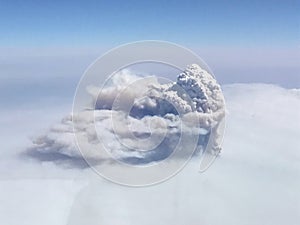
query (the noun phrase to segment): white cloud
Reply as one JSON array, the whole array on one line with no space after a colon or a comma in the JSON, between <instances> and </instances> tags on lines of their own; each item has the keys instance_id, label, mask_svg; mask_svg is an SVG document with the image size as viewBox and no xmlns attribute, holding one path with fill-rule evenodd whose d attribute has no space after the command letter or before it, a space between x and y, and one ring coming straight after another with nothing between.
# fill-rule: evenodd
<instances>
[{"instance_id":1,"label":"white cloud","mask_svg":"<svg viewBox=\"0 0 300 225\"><path fill-rule=\"evenodd\" d=\"M182 172L165 183L145 188L129 188L113 184L97 176L89 169L83 169L71 148L63 152L70 154L71 158L64 158L72 165L64 166L53 163L56 158L35 158L39 161L32 161L27 158L9 158L3 153L0 165L1 183L0 188L0 220L10 225L28 224L33 225L40 225L42 220L43 225L64 224L118 224L122 225L135 224L171 224L180 225L184 224L223 225L229 224L258 225L280 225L284 224L295 225L299 223L300 217L300 163L299 139L300 123L300 90L286 89L271 85L259 84L236 84L223 86L228 112L226 130L222 154L210 168L204 173L198 173L199 161L196 157ZM51 129L46 135L55 147L62 145L71 146L68 135L70 126L67 119ZM19 113L17 128L23 133L28 130L29 124L25 123L23 128L22 121L28 120L28 114ZM34 122L42 124L45 120L45 115L42 111L39 119L38 114L34 114ZM41 180L59 177L69 180L76 178L73 182L63 180L47 181ZM36 183L20 178L39 178ZM145 123L137 123L135 128L139 130ZM19 140L20 134L16 134L15 140ZM99 115L104 121L106 115ZM7 119L13 115L6 114ZM54 149L47 149L53 153Z\"/></svg>"}]
</instances>

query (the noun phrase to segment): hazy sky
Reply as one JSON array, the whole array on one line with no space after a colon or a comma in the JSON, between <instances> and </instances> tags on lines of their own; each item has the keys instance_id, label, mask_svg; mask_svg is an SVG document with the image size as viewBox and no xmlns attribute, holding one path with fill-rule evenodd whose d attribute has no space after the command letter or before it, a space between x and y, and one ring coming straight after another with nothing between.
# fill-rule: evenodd
<instances>
[{"instance_id":1,"label":"hazy sky","mask_svg":"<svg viewBox=\"0 0 300 225\"><path fill-rule=\"evenodd\" d=\"M291 88L300 87L299 73L300 69L300 62L299 40L300 26L299 1L295 0L279 1L274 0L234 1L93 1L34 1L0 0L0 93L1 99L6 100L10 95L10 102L23 102L23 97L36 98L49 95L72 96L80 77L89 64L106 51L121 44L147 39L156 39L174 42L187 47L199 54L215 73L218 80L221 84L247 82L255 83L259 82L272 83ZM15 95L14 89L22 91L24 95Z\"/></svg>"}]
</instances>

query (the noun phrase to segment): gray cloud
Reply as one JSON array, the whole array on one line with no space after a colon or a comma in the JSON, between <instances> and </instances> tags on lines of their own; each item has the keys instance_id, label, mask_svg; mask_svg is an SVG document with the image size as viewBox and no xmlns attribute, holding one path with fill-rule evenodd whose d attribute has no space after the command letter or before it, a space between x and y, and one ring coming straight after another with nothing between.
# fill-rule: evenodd
<instances>
[{"instance_id":1,"label":"gray cloud","mask_svg":"<svg viewBox=\"0 0 300 225\"><path fill-rule=\"evenodd\" d=\"M86 88L91 96L91 108L72 116L76 120L76 131L78 140L85 147L80 151L91 161L98 163L111 160L102 152L107 151L116 159L134 163L147 163L165 159L170 155L178 143L183 133L199 137L198 146L189 146L196 147L198 152L204 149L210 135L218 136L219 134L215 128L223 117L225 112L223 95L220 86L212 76L195 64L190 66L178 76L177 81L161 85L156 77L150 77L142 78L127 70L123 70L114 75L109 83L101 89L95 86ZM52 127L49 132L33 140L34 146L29 149L29 155L41 158L43 154L50 156L57 161L70 161L73 157L76 161L82 157L77 147L72 124L72 117L67 115L59 124ZM219 152L219 144L216 140L213 147Z\"/></svg>"}]
</instances>

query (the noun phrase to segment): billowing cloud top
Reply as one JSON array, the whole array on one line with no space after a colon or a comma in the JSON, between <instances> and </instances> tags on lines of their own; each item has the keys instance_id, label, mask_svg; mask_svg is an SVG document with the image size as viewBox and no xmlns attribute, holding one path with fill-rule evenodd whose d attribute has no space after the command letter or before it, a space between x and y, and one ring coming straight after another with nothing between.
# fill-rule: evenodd
<instances>
[{"instance_id":1,"label":"billowing cloud top","mask_svg":"<svg viewBox=\"0 0 300 225\"><path fill-rule=\"evenodd\" d=\"M198 138L195 146L185 146L185 148L195 148L199 151L204 149L210 136L217 140L219 135L218 126L219 121L223 119L225 114L224 99L220 86L212 75L195 64L191 64L177 78L176 82L160 83L156 76L140 77L127 70L123 70L113 75L110 80L101 89L95 86L86 88L92 98L90 109L73 114L73 120L76 120L75 132L80 143L84 145L84 150L80 149L85 157L96 163L101 163L110 159L102 153L106 150L116 159L131 163L148 163L165 159L170 156L183 134ZM72 116L66 116L61 123L55 126L46 134L34 140L35 145L30 151L35 154L52 154L72 159L78 159L82 157L76 146L73 131ZM213 150L219 151L219 143L215 141Z\"/></svg>"}]
</instances>

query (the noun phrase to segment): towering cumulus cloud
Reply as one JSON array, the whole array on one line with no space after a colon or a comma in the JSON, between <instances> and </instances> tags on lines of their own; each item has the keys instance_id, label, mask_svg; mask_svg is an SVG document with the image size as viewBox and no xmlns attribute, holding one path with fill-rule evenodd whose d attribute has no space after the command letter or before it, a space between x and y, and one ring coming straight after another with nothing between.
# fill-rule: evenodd
<instances>
[{"instance_id":1,"label":"towering cumulus cloud","mask_svg":"<svg viewBox=\"0 0 300 225\"><path fill-rule=\"evenodd\" d=\"M91 97L90 106L85 111L72 115L76 123L75 130L77 138L84 147L83 155L96 163L102 163L110 160L102 151L107 151L116 159L135 164L146 163L163 160L170 156L182 138L183 133L186 137L198 138L194 147L191 140L184 148L195 148L198 152L204 149L212 138L211 153L219 152L220 147L217 140L219 135L219 123L224 117L225 111L223 95L220 86L212 75L195 64L191 64L177 78L176 82L171 82L154 76L140 77L127 70L123 70L113 75L102 89L95 86L86 88ZM72 116L67 116L57 125L51 128L48 133L34 140L34 146L30 149L31 155L51 155L56 161L77 160L82 157L76 146L72 123ZM164 80L164 84L161 84L160 80ZM185 150L181 150L183 155Z\"/></svg>"}]
</instances>

